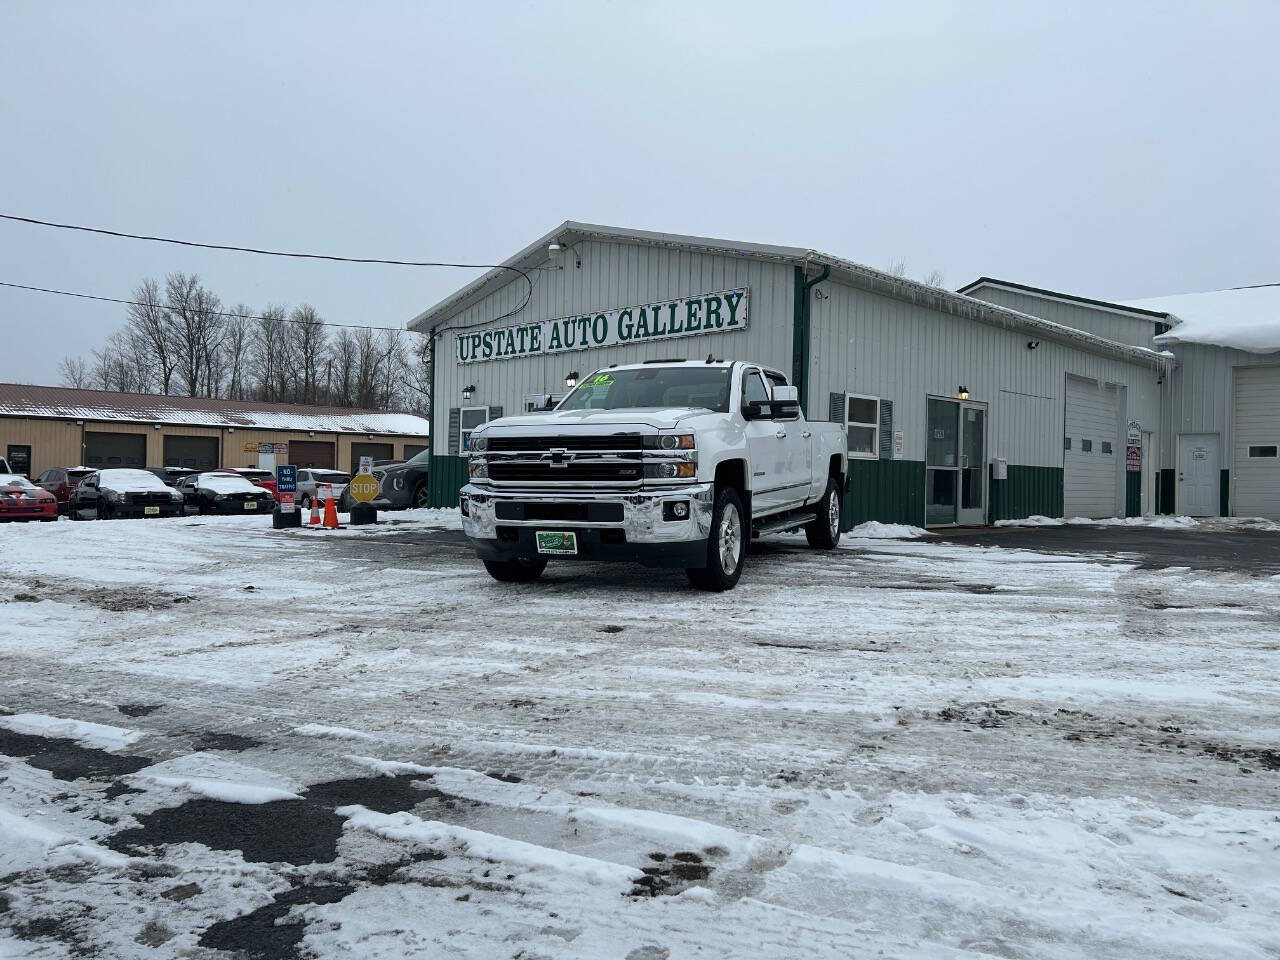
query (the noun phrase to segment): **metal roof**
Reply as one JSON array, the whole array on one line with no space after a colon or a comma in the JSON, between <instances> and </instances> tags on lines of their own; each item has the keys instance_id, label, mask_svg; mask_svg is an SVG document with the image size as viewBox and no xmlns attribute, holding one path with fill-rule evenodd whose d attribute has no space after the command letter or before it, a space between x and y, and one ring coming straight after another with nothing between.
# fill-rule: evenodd
<instances>
[{"instance_id":1,"label":"metal roof","mask_svg":"<svg viewBox=\"0 0 1280 960\"><path fill-rule=\"evenodd\" d=\"M1159 321L1167 320L1169 313L1138 306L1133 302L1122 303L1089 298L1000 279L984 276L958 289L959 293L966 294L982 286L988 286L1007 289L1018 292L1031 294L1143 317Z\"/></svg>"},{"instance_id":2,"label":"metal roof","mask_svg":"<svg viewBox=\"0 0 1280 960\"><path fill-rule=\"evenodd\" d=\"M414 414L344 408L129 393L0 382L0 416L103 421L335 433L428 436L430 422Z\"/></svg>"},{"instance_id":3,"label":"metal roof","mask_svg":"<svg viewBox=\"0 0 1280 960\"><path fill-rule=\"evenodd\" d=\"M546 247L552 242L596 241L633 244L691 252L783 263L804 267L831 267L831 278L875 293L984 323L1026 332L1035 336L1158 369L1170 361L1169 355L1154 350L1125 344L961 294L927 285L812 249L655 232L572 221L566 221L508 259L409 321L408 328L423 334L446 323L478 300L518 278L508 267L527 270L549 259Z\"/></svg>"}]
</instances>

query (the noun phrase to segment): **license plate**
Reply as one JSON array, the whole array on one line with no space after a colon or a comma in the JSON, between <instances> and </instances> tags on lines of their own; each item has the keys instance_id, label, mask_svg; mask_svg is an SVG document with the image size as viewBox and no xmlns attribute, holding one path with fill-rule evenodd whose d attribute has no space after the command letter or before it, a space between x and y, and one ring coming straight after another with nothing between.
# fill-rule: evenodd
<instances>
[{"instance_id":1,"label":"license plate","mask_svg":"<svg viewBox=\"0 0 1280 960\"><path fill-rule=\"evenodd\" d=\"M537 551L541 554L560 555L576 555L578 551L576 533L572 532L551 532L537 531L536 536Z\"/></svg>"},{"instance_id":2,"label":"license plate","mask_svg":"<svg viewBox=\"0 0 1280 960\"><path fill-rule=\"evenodd\" d=\"M257 501L244 501L244 510L257 510L259 505Z\"/></svg>"},{"instance_id":3,"label":"license plate","mask_svg":"<svg viewBox=\"0 0 1280 960\"><path fill-rule=\"evenodd\" d=\"M160 507L152 505L150 506L144 506L144 515L159 515L160 511Z\"/></svg>"}]
</instances>

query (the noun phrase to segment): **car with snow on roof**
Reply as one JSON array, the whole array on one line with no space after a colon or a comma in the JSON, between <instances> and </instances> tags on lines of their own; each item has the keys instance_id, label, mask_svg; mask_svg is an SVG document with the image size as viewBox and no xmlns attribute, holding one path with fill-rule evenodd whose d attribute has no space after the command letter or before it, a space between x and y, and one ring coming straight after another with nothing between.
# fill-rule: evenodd
<instances>
[{"instance_id":1,"label":"car with snow on roof","mask_svg":"<svg viewBox=\"0 0 1280 960\"><path fill-rule=\"evenodd\" d=\"M52 521L57 519L59 514L59 505L54 495L38 486L22 475L0 473L0 522L37 520Z\"/></svg>"},{"instance_id":2,"label":"car with snow on roof","mask_svg":"<svg viewBox=\"0 0 1280 960\"><path fill-rule=\"evenodd\" d=\"M181 479L174 488L182 497L187 511L202 514L237 514L270 513L276 505L275 498L264 488L239 475L216 471L195 474Z\"/></svg>"},{"instance_id":3,"label":"car with snow on roof","mask_svg":"<svg viewBox=\"0 0 1280 960\"><path fill-rule=\"evenodd\" d=\"M165 517L181 516L183 512L183 496L169 487L158 477L146 470L131 468L107 468L89 474L79 481L70 502L69 515L75 520Z\"/></svg>"},{"instance_id":4,"label":"car with snow on roof","mask_svg":"<svg viewBox=\"0 0 1280 960\"><path fill-rule=\"evenodd\" d=\"M841 498L847 471L846 444L841 424L806 422L795 389L782 373L757 364L709 359L705 361L661 360L607 367L585 378L552 411L494 419L471 433L468 463L469 482L459 491L463 528L491 576L500 581L531 581L541 575L549 559L619 560L659 567L683 567L694 587L710 590L730 590L739 580L750 538L803 529L812 548L835 548L841 534Z\"/></svg>"}]
</instances>

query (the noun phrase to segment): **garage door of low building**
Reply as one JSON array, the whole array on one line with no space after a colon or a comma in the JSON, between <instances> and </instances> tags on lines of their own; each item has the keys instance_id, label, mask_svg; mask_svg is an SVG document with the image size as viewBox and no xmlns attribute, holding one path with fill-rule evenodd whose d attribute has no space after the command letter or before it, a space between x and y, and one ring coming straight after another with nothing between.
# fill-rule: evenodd
<instances>
[{"instance_id":1,"label":"garage door of low building","mask_svg":"<svg viewBox=\"0 0 1280 960\"><path fill-rule=\"evenodd\" d=\"M361 457L367 456L376 460L391 460L394 456L394 445L389 443L361 442L363 443L353 443L352 447L350 468L353 473L358 469Z\"/></svg>"},{"instance_id":2,"label":"garage door of low building","mask_svg":"<svg viewBox=\"0 0 1280 960\"><path fill-rule=\"evenodd\" d=\"M167 435L163 441L163 466L180 467L202 470L210 470L219 467L219 439L215 437L176 435Z\"/></svg>"},{"instance_id":3,"label":"garage door of low building","mask_svg":"<svg viewBox=\"0 0 1280 960\"><path fill-rule=\"evenodd\" d=\"M334 443L327 441L308 441L294 440L289 442L289 463L300 468L315 468L332 469L336 468Z\"/></svg>"},{"instance_id":4,"label":"garage door of low building","mask_svg":"<svg viewBox=\"0 0 1280 960\"><path fill-rule=\"evenodd\" d=\"M1233 511L1236 516L1280 519L1280 367L1237 368L1235 372L1232 443L1233 447L1234 496Z\"/></svg>"},{"instance_id":5,"label":"garage door of low building","mask_svg":"<svg viewBox=\"0 0 1280 960\"><path fill-rule=\"evenodd\" d=\"M1068 375L1066 381L1064 459L1064 512L1067 517L1077 516L1094 518L1111 517L1117 515L1118 461L1116 451L1119 428L1119 398L1117 389L1091 380Z\"/></svg>"},{"instance_id":6,"label":"garage door of low building","mask_svg":"<svg viewBox=\"0 0 1280 960\"><path fill-rule=\"evenodd\" d=\"M147 437L143 434L86 431L85 436L84 464L97 469L120 468L144 468L146 464L146 453Z\"/></svg>"}]
</instances>

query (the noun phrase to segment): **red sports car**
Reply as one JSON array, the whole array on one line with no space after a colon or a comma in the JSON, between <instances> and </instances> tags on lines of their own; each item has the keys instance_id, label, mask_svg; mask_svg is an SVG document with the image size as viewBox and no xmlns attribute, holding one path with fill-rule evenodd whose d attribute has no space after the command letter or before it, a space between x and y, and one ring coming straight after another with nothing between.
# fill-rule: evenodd
<instances>
[{"instance_id":1,"label":"red sports car","mask_svg":"<svg viewBox=\"0 0 1280 960\"><path fill-rule=\"evenodd\" d=\"M56 467L48 469L35 478L36 485L46 490L54 496L58 503L59 512L66 513L69 509L69 501L80 480L94 472L94 468L83 466L74 467Z\"/></svg>"},{"instance_id":2,"label":"red sports car","mask_svg":"<svg viewBox=\"0 0 1280 960\"><path fill-rule=\"evenodd\" d=\"M12 474L0 474L0 521L21 520L35 520L52 521L58 518L58 502L54 495L32 483L26 477Z\"/></svg>"}]
</instances>

